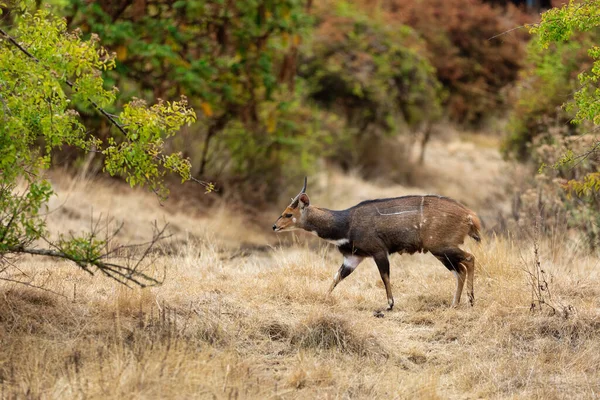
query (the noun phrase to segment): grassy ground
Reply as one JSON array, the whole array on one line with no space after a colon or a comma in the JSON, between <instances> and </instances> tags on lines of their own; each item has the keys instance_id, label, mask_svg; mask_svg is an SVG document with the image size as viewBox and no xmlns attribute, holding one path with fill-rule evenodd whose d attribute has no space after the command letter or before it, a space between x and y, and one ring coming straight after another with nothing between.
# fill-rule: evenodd
<instances>
[{"instance_id":1,"label":"grassy ground","mask_svg":"<svg viewBox=\"0 0 600 400\"><path fill-rule=\"evenodd\" d=\"M600 259L587 255L572 240L542 240L539 247L541 265L550 291L538 291L558 311L554 316L547 306L540 312L530 311L532 295L531 272L536 273L532 240L488 235L480 245L470 241L464 246L476 255L475 307L448 308L454 289L454 278L432 255L392 256L391 276L397 308L380 319L372 317L372 311L386 304L385 293L373 261L366 261L327 298L325 293L342 260L334 247L302 234L274 236L267 226L248 225L245 213L216 207L205 213L179 208L170 202L161 206L151 194L127 190L115 183L74 181L59 175L54 178L59 195L50 205L49 225L64 232L87 227L91 210L127 221L121 241L147 240L152 219L168 221L174 234L155 264L156 271L167 270L165 285L148 289L128 289L100 277L91 277L67 262L24 257L11 272L12 279L27 279L56 293L0 282L0 391L2 398L451 398L598 398L600 391ZM308 182L313 204L342 208L365 198L431 191L432 183L423 185L425 189L384 188L333 172ZM491 201L489 191L505 177L498 166L495 173L460 175L460 185L479 189L471 195L463 189L453 196L483 208ZM459 175L449 173L445 188L456 187L451 180ZM456 152L465 154L459 143ZM443 150L433 147L433 155ZM292 185L290 195L299 189Z\"/></svg>"}]
</instances>

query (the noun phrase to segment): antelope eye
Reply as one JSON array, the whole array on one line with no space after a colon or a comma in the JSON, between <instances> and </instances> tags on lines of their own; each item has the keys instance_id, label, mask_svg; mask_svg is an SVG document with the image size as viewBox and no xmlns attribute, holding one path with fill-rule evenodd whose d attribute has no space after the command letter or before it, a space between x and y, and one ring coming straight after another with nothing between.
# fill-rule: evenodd
<instances>
[{"instance_id":1,"label":"antelope eye","mask_svg":"<svg viewBox=\"0 0 600 400\"><path fill-rule=\"evenodd\" d=\"M294 215L292 214L284 214L284 217L286 218L290 218Z\"/></svg>"}]
</instances>

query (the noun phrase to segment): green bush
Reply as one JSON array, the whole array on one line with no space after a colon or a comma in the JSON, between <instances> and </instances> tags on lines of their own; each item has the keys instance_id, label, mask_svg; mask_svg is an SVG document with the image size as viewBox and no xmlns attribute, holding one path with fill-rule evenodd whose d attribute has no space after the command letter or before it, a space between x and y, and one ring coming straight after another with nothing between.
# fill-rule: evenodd
<instances>
[{"instance_id":1,"label":"green bush","mask_svg":"<svg viewBox=\"0 0 600 400\"><path fill-rule=\"evenodd\" d=\"M590 35L581 35L578 40L553 44L551 51L541 51L538 38L534 38L528 47L526 63L513 94L514 104L509 117L508 134L503 144L503 152L516 156L519 160L525 160L531 156L531 143L536 137L538 143L552 143L554 135L548 133L548 128L558 124L568 128L563 132L568 135L576 134L578 126L569 123L573 117L562 106L577 87L577 74L590 63L585 50L593 40Z\"/></svg>"},{"instance_id":2,"label":"green bush","mask_svg":"<svg viewBox=\"0 0 600 400\"><path fill-rule=\"evenodd\" d=\"M361 11L339 1L332 15L310 9L310 1L292 0L222 2L218 0L166 1L131 3L70 0L61 8L70 26L80 27L84 34L97 33L116 56L116 68L105 76L108 83L117 83L123 89L117 96L117 102L126 101L134 92L150 102L159 98L171 99L185 93L194 108L202 111L198 121L180 137L168 143L174 150L183 149L196 167L194 173L243 192L247 186L256 187L256 182L262 182L261 200L274 200L278 194L276 188L287 179L302 175L314 168L318 159L336 153L346 160L365 159L359 155L362 148L370 149L370 138L400 133L406 127L437 119L440 115L440 88L433 69L422 54L423 45L409 28L399 25L391 27L361 15ZM332 16L338 33L348 28L353 31L338 53L333 42L321 43L318 32L323 25L318 21L315 35L315 17L323 21ZM323 96L328 80L336 78L334 69L348 66L336 64L338 57L360 57L358 64L337 77L345 80L343 92L331 92L337 100L329 101ZM102 132L103 126L94 115L88 115L90 125ZM346 111L336 106L341 100L349 103ZM372 70L365 76L363 67Z\"/></svg>"},{"instance_id":3,"label":"green bush","mask_svg":"<svg viewBox=\"0 0 600 400\"><path fill-rule=\"evenodd\" d=\"M566 222L584 234L591 248L596 249L598 245L600 216L600 144L596 132L600 119L600 90L597 83L600 78L600 48L596 45L600 34L600 2L592 0L584 0L579 2L572 1L560 8L554 8L543 14L540 23L533 26L531 31L536 35L529 48L527 67L524 72L510 125L512 131L505 143L505 151L543 167L533 189L538 192L537 210L532 210L531 215L541 214L547 221L548 209L556 210L550 214L564 213L567 217Z\"/></svg>"},{"instance_id":4,"label":"green bush","mask_svg":"<svg viewBox=\"0 0 600 400\"><path fill-rule=\"evenodd\" d=\"M192 107L201 111L199 119L186 133L184 137L170 142L171 148L184 151L196 167L192 172L197 176L209 176L224 181L248 182L259 179L271 183L281 179L282 163L296 163L296 155L304 155L312 149L303 146L307 132L298 128L288 129L291 122L286 116L298 109L300 96L295 81L295 55L303 34L312 24L303 0L248 1L224 2L216 0L168 1L124 3L114 1L98 2L75 0L57 2L49 0L67 19L69 26L78 27L87 38L94 32L115 55L117 68L105 74L106 82L122 87L116 98L119 103L126 102L133 94L148 101L167 100L186 95ZM104 124L94 115L87 114L88 124L105 135Z\"/></svg>"}]
</instances>

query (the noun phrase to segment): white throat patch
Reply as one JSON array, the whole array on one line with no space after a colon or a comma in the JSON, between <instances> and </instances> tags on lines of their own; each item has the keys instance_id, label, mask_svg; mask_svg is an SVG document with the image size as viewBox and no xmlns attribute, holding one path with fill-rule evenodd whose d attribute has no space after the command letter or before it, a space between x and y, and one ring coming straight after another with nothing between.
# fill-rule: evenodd
<instances>
[{"instance_id":1,"label":"white throat patch","mask_svg":"<svg viewBox=\"0 0 600 400\"><path fill-rule=\"evenodd\" d=\"M350 240L346 238L334 240L326 239L320 237L316 231L310 231L310 233L318 237L327 241L328 242L333 244L337 246L341 246L350 242Z\"/></svg>"}]
</instances>

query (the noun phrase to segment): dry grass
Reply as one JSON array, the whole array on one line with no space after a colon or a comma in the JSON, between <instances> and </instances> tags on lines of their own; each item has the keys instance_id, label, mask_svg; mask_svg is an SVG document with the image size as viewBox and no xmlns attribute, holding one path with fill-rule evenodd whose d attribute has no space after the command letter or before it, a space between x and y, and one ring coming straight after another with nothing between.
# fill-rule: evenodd
<instances>
[{"instance_id":1,"label":"dry grass","mask_svg":"<svg viewBox=\"0 0 600 400\"><path fill-rule=\"evenodd\" d=\"M571 305L574 309L568 319L545 312L532 314L529 309L531 293L524 270L533 260L532 243L488 236L481 245L466 243L478 260L475 307L448 308L454 288L454 277L430 255L398 256L392 257L392 281L397 309L381 319L372 317L372 311L386 304L384 289L372 260L365 262L328 297L324 295L342 259L332 246L298 235L293 246L279 244L269 231L246 225L243 218L220 207L206 216L189 215L183 210L169 214L169 206L161 207L151 195L98 182L91 184L55 177L60 196L50 206L55 207L68 198L67 209L49 214L49 224L62 230L79 229L88 221L91 208L128 221L124 240L145 239L152 219L169 220L176 236L156 265L167 269L167 282L158 288L129 290L99 277L93 278L64 262L24 257L19 262L19 271L63 296L6 283L0 284L0 383L2 398L466 398L596 398L600 392L600 286L600 260L581 253L565 241L561 247L551 240L541 244L541 262L551 278L554 305ZM352 190L359 183L356 178L333 175L321 177L342 202L352 203L363 197L410 191L402 188L384 188L360 183L361 191ZM318 204L337 201L323 197L318 184L312 201ZM265 252L264 243L273 244Z\"/></svg>"}]
</instances>

